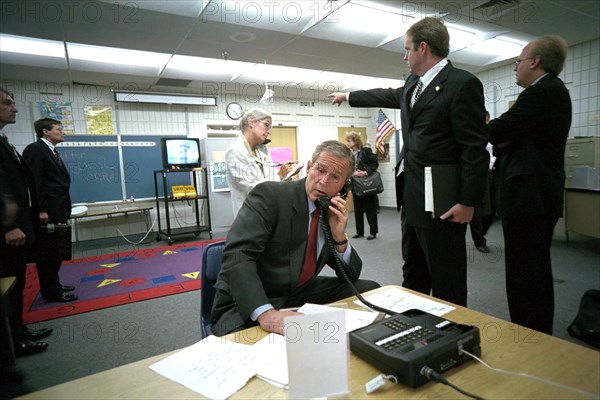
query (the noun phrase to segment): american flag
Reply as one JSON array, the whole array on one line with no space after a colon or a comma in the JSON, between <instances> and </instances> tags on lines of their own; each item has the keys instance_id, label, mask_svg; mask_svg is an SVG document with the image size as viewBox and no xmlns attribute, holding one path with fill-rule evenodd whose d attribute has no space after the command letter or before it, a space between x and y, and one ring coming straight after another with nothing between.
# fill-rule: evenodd
<instances>
[{"instance_id":1,"label":"american flag","mask_svg":"<svg viewBox=\"0 0 600 400\"><path fill-rule=\"evenodd\" d=\"M393 125L381 109L379 109L378 116L376 135L376 148L381 154L385 154L384 141L389 135L395 131L395 127Z\"/></svg>"}]
</instances>

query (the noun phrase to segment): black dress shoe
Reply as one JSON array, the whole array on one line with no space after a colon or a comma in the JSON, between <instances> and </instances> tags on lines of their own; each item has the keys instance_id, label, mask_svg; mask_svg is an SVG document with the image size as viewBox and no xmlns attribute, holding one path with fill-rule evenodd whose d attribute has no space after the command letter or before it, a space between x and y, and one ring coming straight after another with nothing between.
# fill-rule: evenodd
<instances>
[{"instance_id":1,"label":"black dress shoe","mask_svg":"<svg viewBox=\"0 0 600 400\"><path fill-rule=\"evenodd\" d=\"M376 238L376 236L374 233L373 235L369 235L367 238L367 240L372 240Z\"/></svg>"},{"instance_id":2,"label":"black dress shoe","mask_svg":"<svg viewBox=\"0 0 600 400\"><path fill-rule=\"evenodd\" d=\"M62 291L65 292L70 292L75 290L75 286L65 285L66 286L62 286Z\"/></svg>"},{"instance_id":3,"label":"black dress shoe","mask_svg":"<svg viewBox=\"0 0 600 400\"><path fill-rule=\"evenodd\" d=\"M60 296L47 298L46 300L50 302L69 302L74 301L78 299L78 296L72 293L62 293Z\"/></svg>"},{"instance_id":4,"label":"black dress shoe","mask_svg":"<svg viewBox=\"0 0 600 400\"><path fill-rule=\"evenodd\" d=\"M364 236L360 234L355 234L357 235L352 236L353 239L360 238L361 238Z\"/></svg>"},{"instance_id":5,"label":"black dress shoe","mask_svg":"<svg viewBox=\"0 0 600 400\"><path fill-rule=\"evenodd\" d=\"M53 329L49 328L43 328L38 330L34 330L27 327L24 327L23 332L19 334L18 333L18 337L25 340L34 341L42 339L50 335L53 331Z\"/></svg>"},{"instance_id":6,"label":"black dress shoe","mask_svg":"<svg viewBox=\"0 0 600 400\"><path fill-rule=\"evenodd\" d=\"M31 355L39 353L43 351L47 348L48 344L44 342L34 342L26 339L22 339L14 342L15 355L16 357Z\"/></svg>"}]
</instances>

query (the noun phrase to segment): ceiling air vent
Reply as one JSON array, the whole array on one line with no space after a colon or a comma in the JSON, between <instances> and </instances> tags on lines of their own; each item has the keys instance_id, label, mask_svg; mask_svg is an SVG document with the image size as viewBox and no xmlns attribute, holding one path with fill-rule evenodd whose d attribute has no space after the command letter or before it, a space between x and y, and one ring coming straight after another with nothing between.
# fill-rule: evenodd
<instances>
[{"instance_id":1,"label":"ceiling air vent","mask_svg":"<svg viewBox=\"0 0 600 400\"><path fill-rule=\"evenodd\" d=\"M156 83L155 85L160 86L181 87L181 88L186 87L191 83L191 80L181 79L160 78Z\"/></svg>"},{"instance_id":2,"label":"ceiling air vent","mask_svg":"<svg viewBox=\"0 0 600 400\"><path fill-rule=\"evenodd\" d=\"M478 9L492 7L511 7L518 4L520 0L490 0L485 3L478 6L473 9Z\"/></svg>"},{"instance_id":3,"label":"ceiling air vent","mask_svg":"<svg viewBox=\"0 0 600 400\"><path fill-rule=\"evenodd\" d=\"M483 14L487 20L491 21L496 19L502 16L511 10L517 7L522 4L522 0L489 0L472 9L477 10Z\"/></svg>"}]
</instances>

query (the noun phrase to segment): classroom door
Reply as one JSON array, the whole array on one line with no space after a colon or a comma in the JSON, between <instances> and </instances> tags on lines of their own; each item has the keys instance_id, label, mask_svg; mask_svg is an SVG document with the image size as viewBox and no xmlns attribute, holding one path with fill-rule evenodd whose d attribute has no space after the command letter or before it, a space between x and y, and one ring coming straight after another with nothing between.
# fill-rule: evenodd
<instances>
[{"instance_id":1,"label":"classroom door","mask_svg":"<svg viewBox=\"0 0 600 400\"><path fill-rule=\"evenodd\" d=\"M297 148L296 127L283 127L275 126L272 128L271 143L269 144L269 148L291 148L292 152L292 161L296 161L298 159Z\"/></svg>"},{"instance_id":2,"label":"classroom door","mask_svg":"<svg viewBox=\"0 0 600 400\"><path fill-rule=\"evenodd\" d=\"M294 161L298 160L296 129L295 127L284 127L276 126L272 128L272 135L270 136L271 142L269 145L269 151L275 163L276 162ZM279 160L277 154L286 154L286 156ZM291 149L291 155L289 154ZM296 177L293 179L297 179L297 175Z\"/></svg>"}]
</instances>

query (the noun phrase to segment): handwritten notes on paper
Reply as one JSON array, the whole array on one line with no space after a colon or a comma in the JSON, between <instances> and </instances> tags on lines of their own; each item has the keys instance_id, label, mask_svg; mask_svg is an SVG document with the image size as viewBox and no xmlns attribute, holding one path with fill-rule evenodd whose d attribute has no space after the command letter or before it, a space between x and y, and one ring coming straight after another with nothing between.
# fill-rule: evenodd
<instances>
[{"instance_id":1,"label":"handwritten notes on paper","mask_svg":"<svg viewBox=\"0 0 600 400\"><path fill-rule=\"evenodd\" d=\"M310 304L306 304L298 310L303 314L286 320L286 336L269 334L253 346L239 344L213 335L169 357L150 366L152 370L211 399L226 399L243 387L254 375L276 386L290 390L290 398L335 395L346 393L348 389L346 332L371 324L377 313ZM402 312L412 309L418 309L441 317L455 307L418 296L398 288L391 288L365 297L370 302L396 312ZM312 380L306 378L316 371L317 378ZM328 381L322 380L322 376L328 376ZM338 363L332 367L334 359Z\"/></svg>"},{"instance_id":2,"label":"handwritten notes on paper","mask_svg":"<svg viewBox=\"0 0 600 400\"><path fill-rule=\"evenodd\" d=\"M210 336L197 343L173 355L150 366L152 370L205 396L212 399L226 399L244 386L250 378L256 374L256 356L249 346L227 341L215 336Z\"/></svg>"},{"instance_id":3,"label":"handwritten notes on paper","mask_svg":"<svg viewBox=\"0 0 600 400\"><path fill-rule=\"evenodd\" d=\"M395 312L401 313L411 309L417 309L437 316L441 316L455 309L455 307L431 300L411 293L398 288L391 288L386 290L379 292L369 296L365 296L365 299L371 303ZM359 305L365 307L359 300L353 301Z\"/></svg>"}]
</instances>

